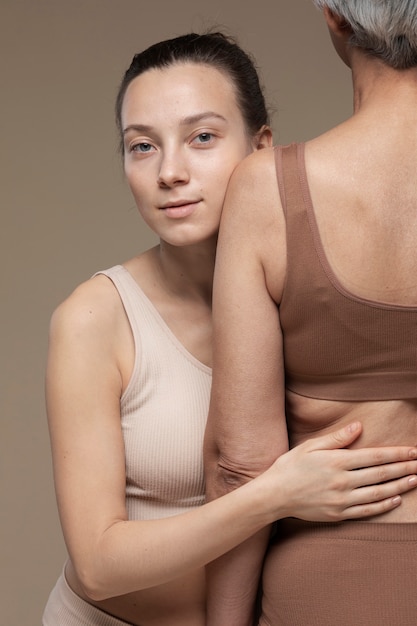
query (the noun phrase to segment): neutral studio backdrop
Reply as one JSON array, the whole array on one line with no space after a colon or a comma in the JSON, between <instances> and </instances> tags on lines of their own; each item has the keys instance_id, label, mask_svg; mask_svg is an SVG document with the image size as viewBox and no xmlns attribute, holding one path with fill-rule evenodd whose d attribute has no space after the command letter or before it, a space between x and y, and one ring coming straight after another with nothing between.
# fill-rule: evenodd
<instances>
[{"instance_id":1,"label":"neutral studio backdrop","mask_svg":"<svg viewBox=\"0 0 417 626\"><path fill-rule=\"evenodd\" d=\"M43 385L49 319L54 307L80 283L97 270L119 263L154 243L153 235L141 223L123 177L113 119L114 98L120 80L134 53L161 39L218 26L237 36L240 43L256 57L271 108L275 111L273 121L275 141L283 143L310 138L351 115L351 76L333 51L322 17L309 0L261 0L245 2L233 0L0 0L0 167L1 334L0 445L1 495L0 586L1 626L40 626L43 607L63 564L66 555L55 504Z\"/></svg>"}]
</instances>

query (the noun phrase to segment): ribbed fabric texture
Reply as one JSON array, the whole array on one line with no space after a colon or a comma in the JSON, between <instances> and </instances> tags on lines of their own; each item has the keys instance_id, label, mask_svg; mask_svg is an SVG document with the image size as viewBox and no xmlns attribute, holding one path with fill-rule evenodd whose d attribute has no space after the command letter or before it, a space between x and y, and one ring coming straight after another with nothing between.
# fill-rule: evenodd
<instances>
[{"instance_id":1,"label":"ribbed fabric texture","mask_svg":"<svg viewBox=\"0 0 417 626\"><path fill-rule=\"evenodd\" d=\"M59 578L49 597L42 619L42 626L131 626L126 622L110 615L85 601L73 592L66 581L64 571Z\"/></svg>"},{"instance_id":2,"label":"ribbed fabric texture","mask_svg":"<svg viewBox=\"0 0 417 626\"><path fill-rule=\"evenodd\" d=\"M417 398L417 308L383 303L358 297L348 292L338 280L328 262L321 241L307 182L304 159L304 143L275 148L277 176L286 221L287 255L287 268L286 281L280 308L280 320L283 328L286 381L287 388L301 395L322 399L348 401L386 400Z\"/></svg>"},{"instance_id":3,"label":"ribbed fabric texture","mask_svg":"<svg viewBox=\"0 0 417 626\"><path fill-rule=\"evenodd\" d=\"M211 369L192 356L177 339L155 308L126 269L120 265L102 272L111 279L118 291L130 323L134 339L136 355L134 368L131 379L121 401L121 421L125 446L126 466L126 502L129 519L153 519L171 516L202 504L204 500L204 488L202 450L211 386Z\"/></svg>"},{"instance_id":4,"label":"ribbed fabric texture","mask_svg":"<svg viewBox=\"0 0 417 626\"><path fill-rule=\"evenodd\" d=\"M275 545L270 548L264 570L263 585L263 612L259 626L415 626L417 622L417 579L415 571L415 559L417 552L417 524L395 524L359 522L355 521L339 523L313 523L292 519L279 522Z\"/></svg>"}]
</instances>

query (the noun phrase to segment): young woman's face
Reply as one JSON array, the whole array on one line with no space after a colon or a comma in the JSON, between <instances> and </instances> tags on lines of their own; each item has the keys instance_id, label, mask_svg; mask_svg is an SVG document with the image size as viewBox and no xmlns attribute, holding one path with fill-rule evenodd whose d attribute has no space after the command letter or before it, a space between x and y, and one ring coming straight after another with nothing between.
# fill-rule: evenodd
<instances>
[{"instance_id":1,"label":"young woman's face","mask_svg":"<svg viewBox=\"0 0 417 626\"><path fill-rule=\"evenodd\" d=\"M147 71L131 81L125 96L122 109L122 124L124 132L124 164L126 176L140 213L148 225L165 241L177 246L193 245L209 239L217 234L224 197L229 179L236 165L257 146L249 139L232 85L225 75L210 66L187 63Z\"/></svg>"}]
</instances>

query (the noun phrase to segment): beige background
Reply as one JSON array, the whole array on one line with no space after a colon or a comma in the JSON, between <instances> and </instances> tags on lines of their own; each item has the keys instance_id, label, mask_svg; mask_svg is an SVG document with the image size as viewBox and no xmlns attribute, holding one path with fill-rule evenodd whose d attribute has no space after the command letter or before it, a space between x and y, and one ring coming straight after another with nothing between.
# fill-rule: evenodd
<instances>
[{"instance_id":1,"label":"beige background","mask_svg":"<svg viewBox=\"0 0 417 626\"><path fill-rule=\"evenodd\" d=\"M347 117L351 111L350 74L334 54L322 18L309 0L208 0L0 0L0 55L1 259L1 445L1 545L0 623L5 626L39 626L43 607L63 564L65 552L55 505L43 392L43 381L49 318L53 309L76 285L97 270L122 261L153 243L152 237L140 221L124 181L117 150L113 119L113 101L121 77L134 53L157 40L215 25L227 28L258 60L270 104L274 109L274 132L276 141L285 142L310 138Z\"/></svg>"}]
</instances>

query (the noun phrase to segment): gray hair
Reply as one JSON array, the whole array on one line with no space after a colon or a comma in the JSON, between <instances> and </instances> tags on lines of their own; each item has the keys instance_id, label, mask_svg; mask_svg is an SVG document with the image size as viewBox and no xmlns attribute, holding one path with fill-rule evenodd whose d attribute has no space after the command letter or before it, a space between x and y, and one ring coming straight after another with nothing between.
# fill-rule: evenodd
<instances>
[{"instance_id":1,"label":"gray hair","mask_svg":"<svg viewBox=\"0 0 417 626\"><path fill-rule=\"evenodd\" d=\"M314 4L321 9L327 7L335 13L346 20L352 30L350 44L365 50L372 55L379 58L385 63L395 69L406 69L417 65L417 0L313 0Z\"/></svg>"}]
</instances>

